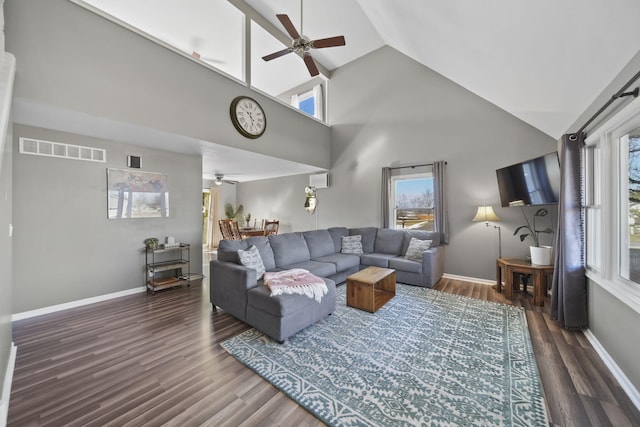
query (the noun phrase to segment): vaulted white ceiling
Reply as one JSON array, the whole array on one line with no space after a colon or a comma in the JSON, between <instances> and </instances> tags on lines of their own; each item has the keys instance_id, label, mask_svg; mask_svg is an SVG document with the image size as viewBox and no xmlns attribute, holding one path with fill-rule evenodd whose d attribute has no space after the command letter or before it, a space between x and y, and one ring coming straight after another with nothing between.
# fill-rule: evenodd
<instances>
[{"instance_id":1,"label":"vaulted white ceiling","mask_svg":"<svg viewBox=\"0 0 640 427\"><path fill-rule=\"evenodd\" d=\"M299 30L312 39L345 35L347 46L313 50L313 57L328 70L333 70L386 44L396 49L551 136L557 138L566 131L640 49L640 0L399 0L304 0L301 19L301 0L183 0L179 2L166 0L85 0L91 4L123 19L186 51L197 50L205 60L231 74L241 73L242 14L233 7L238 6L250 15L255 12L274 25L266 30L256 28L253 32L252 63L254 74L260 74L259 89L276 95L309 79L301 59L293 54L265 63L259 57L283 48L289 37L275 15L285 12Z\"/></svg>"}]
</instances>

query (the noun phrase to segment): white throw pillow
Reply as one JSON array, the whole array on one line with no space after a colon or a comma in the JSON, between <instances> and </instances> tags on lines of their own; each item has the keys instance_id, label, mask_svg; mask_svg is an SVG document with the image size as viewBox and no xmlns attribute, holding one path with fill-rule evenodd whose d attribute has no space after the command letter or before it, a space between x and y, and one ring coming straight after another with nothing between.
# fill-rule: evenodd
<instances>
[{"instance_id":1,"label":"white throw pillow","mask_svg":"<svg viewBox=\"0 0 640 427\"><path fill-rule=\"evenodd\" d=\"M351 236L342 236L341 247L341 253L359 254L363 253L362 244L361 239L362 241L362 235L355 235Z\"/></svg>"},{"instance_id":2,"label":"white throw pillow","mask_svg":"<svg viewBox=\"0 0 640 427\"><path fill-rule=\"evenodd\" d=\"M409 245L405 254L405 258L413 261L422 262L422 254L425 250L429 249L432 242L432 240L422 240L412 237L410 241Z\"/></svg>"},{"instance_id":3,"label":"white throw pillow","mask_svg":"<svg viewBox=\"0 0 640 427\"><path fill-rule=\"evenodd\" d=\"M265 268L262 259L258 250L256 246L252 245L249 249L245 250L239 250L237 251L241 264L249 268L256 270L258 281L262 278L265 272Z\"/></svg>"}]
</instances>

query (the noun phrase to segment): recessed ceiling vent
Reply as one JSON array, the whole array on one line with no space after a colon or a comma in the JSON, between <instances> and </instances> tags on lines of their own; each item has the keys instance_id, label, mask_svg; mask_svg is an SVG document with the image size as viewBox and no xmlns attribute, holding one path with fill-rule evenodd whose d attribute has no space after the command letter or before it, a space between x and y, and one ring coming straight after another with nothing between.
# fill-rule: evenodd
<instances>
[{"instance_id":1,"label":"recessed ceiling vent","mask_svg":"<svg viewBox=\"0 0 640 427\"><path fill-rule=\"evenodd\" d=\"M89 147L68 144L20 137L19 144L20 153L51 157L65 158L72 159L99 162L106 162L106 150Z\"/></svg>"}]
</instances>

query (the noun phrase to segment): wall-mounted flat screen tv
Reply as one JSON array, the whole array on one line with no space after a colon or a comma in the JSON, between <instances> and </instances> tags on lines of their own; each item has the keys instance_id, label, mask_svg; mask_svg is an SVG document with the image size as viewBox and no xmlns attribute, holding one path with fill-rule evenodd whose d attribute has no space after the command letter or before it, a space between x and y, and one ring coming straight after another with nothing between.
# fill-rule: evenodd
<instances>
[{"instance_id":1,"label":"wall-mounted flat screen tv","mask_svg":"<svg viewBox=\"0 0 640 427\"><path fill-rule=\"evenodd\" d=\"M560 185L560 175L559 160L557 151L549 154L502 168L496 171L502 207L536 205L557 204L559 199Z\"/></svg>"}]
</instances>

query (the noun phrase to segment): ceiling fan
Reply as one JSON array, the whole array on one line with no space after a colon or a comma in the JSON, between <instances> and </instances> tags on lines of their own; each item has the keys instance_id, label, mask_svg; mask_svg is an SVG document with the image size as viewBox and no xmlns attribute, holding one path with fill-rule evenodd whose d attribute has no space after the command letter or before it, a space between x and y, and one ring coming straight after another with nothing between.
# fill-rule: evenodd
<instances>
[{"instance_id":1,"label":"ceiling fan","mask_svg":"<svg viewBox=\"0 0 640 427\"><path fill-rule=\"evenodd\" d=\"M277 14L276 16L292 38L292 44L289 48L267 55L262 58L265 61L269 61L287 54L293 52L299 55L303 60L311 76L317 76L319 71L310 53L310 49L315 49L340 46L344 46L346 43L344 36L338 36L314 40L310 40L307 36L301 35L303 28L302 21L303 15L302 0L301 1L301 17L300 34L296 29L287 14Z\"/></svg>"},{"instance_id":2,"label":"ceiling fan","mask_svg":"<svg viewBox=\"0 0 640 427\"><path fill-rule=\"evenodd\" d=\"M219 186L223 184L223 183L232 184L237 184L238 182L239 181L228 180L224 180L224 174L216 173L215 176L215 182L214 180L215 185Z\"/></svg>"}]
</instances>

